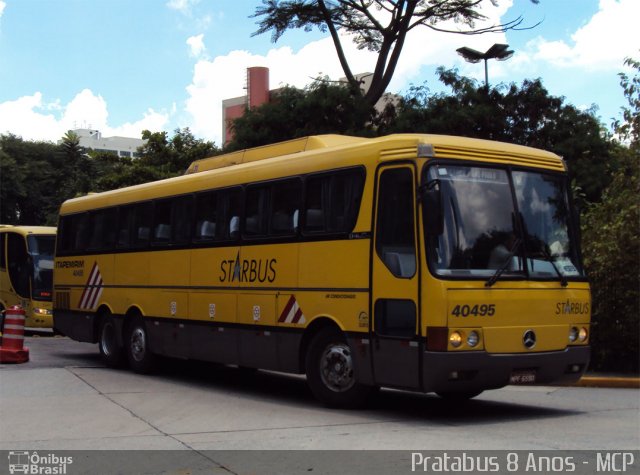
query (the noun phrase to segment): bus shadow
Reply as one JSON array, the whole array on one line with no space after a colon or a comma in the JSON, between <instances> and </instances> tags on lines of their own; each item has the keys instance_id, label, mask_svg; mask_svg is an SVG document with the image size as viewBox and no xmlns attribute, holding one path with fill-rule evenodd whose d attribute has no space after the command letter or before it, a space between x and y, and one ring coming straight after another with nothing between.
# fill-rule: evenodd
<instances>
[{"instance_id":1,"label":"bus shadow","mask_svg":"<svg viewBox=\"0 0 640 475\"><path fill-rule=\"evenodd\" d=\"M442 399L434 394L426 394L395 390L382 389L373 395L365 406L355 411L366 413L367 417L383 420L392 419L399 422L421 423L426 421L446 425L469 425L524 420L535 420L581 414L581 411L562 408L545 407L519 402L486 399L492 396L490 390L477 398L462 402ZM254 400L266 400L272 403L306 407L312 406L324 408L311 393L303 376L201 362L174 360L162 358L161 370L155 374L166 379L202 389L208 388L234 393L237 397Z\"/></svg>"}]
</instances>

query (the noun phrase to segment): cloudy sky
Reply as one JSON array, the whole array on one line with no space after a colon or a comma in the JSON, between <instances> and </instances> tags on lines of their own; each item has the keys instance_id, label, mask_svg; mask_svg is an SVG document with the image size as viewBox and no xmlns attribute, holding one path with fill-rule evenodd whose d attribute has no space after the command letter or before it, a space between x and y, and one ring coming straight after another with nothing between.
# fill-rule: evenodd
<instances>
[{"instance_id":1,"label":"cloudy sky","mask_svg":"<svg viewBox=\"0 0 640 475\"><path fill-rule=\"evenodd\" d=\"M213 140L219 145L222 131L221 100L244 94L245 70L252 66L269 66L271 89L287 84L302 87L321 74L337 79L343 76L330 38L318 32L290 31L273 44L270 35L252 36L257 27L253 14L262 1L258 0L0 0L0 133L13 133L26 139L56 141L69 129L84 127L100 129L104 136L118 135L139 137L142 129L171 131L188 126L198 138ZM483 64L467 64L454 51L464 45L483 51L495 43L507 43L517 52L508 62L489 62L490 83L520 83L527 78L541 78L548 91L579 107L598 106L598 116L607 125L620 115L620 108L625 104L618 78L625 57L640 58L640 36L637 32L637 21L640 16L640 0L541 0L537 6L526 0L499 0L496 7L488 0L483 7L489 25L524 17L523 26L540 25L530 30L474 36L437 33L425 28L411 31L389 92L404 94L410 86L426 83L432 92L442 90L433 72L438 66L457 67L462 74L484 81ZM354 72L372 71L375 59L371 53L348 46L348 56Z\"/></svg>"}]
</instances>

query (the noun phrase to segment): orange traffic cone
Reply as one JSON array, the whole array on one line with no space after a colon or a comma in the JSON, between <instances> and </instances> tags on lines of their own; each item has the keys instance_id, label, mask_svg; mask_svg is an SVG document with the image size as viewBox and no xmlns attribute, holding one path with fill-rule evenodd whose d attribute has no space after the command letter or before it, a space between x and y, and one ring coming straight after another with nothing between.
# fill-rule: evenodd
<instances>
[{"instance_id":1,"label":"orange traffic cone","mask_svg":"<svg viewBox=\"0 0 640 475\"><path fill-rule=\"evenodd\" d=\"M13 306L5 310L2 338L2 342L0 348L0 363L23 363L29 361L29 349L24 347L25 312L20 306Z\"/></svg>"}]
</instances>

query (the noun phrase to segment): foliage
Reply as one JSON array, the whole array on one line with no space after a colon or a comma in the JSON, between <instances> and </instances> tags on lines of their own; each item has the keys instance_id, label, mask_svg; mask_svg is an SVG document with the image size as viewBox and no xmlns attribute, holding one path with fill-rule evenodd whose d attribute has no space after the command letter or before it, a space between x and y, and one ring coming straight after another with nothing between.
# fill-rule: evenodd
<instances>
[{"instance_id":1,"label":"foliage","mask_svg":"<svg viewBox=\"0 0 640 475\"><path fill-rule=\"evenodd\" d=\"M167 132L152 132L144 130L141 137L148 142L140 149L141 155L140 160L141 164L159 169L162 175L173 176L183 173L193 161L219 153L219 151L213 142L196 139L188 128L176 129L173 137L169 138Z\"/></svg>"},{"instance_id":2,"label":"foliage","mask_svg":"<svg viewBox=\"0 0 640 475\"><path fill-rule=\"evenodd\" d=\"M520 87L515 84L492 87L488 90L473 80L459 76L456 70L447 70L439 67L438 72L441 81L451 89L451 94L444 93L429 95L426 86L413 87L407 97L395 108L388 109L380 120L378 133L413 132L448 134L502 141L535 147L552 151L563 157L567 162L570 176L590 201L597 200L610 179L610 168L615 167L615 162L611 160L612 145L595 115L595 109L582 111L565 102L564 98L551 96L544 87L540 79L524 81Z\"/></svg>"},{"instance_id":3,"label":"foliage","mask_svg":"<svg viewBox=\"0 0 640 475\"><path fill-rule=\"evenodd\" d=\"M640 69L640 61L630 58L626 58L624 65L636 69L636 75L630 79L626 73L620 73L621 85L628 101L629 107L623 107L623 120L614 122L613 127L625 142L631 142L632 147L637 147L640 142L640 77L637 73Z\"/></svg>"},{"instance_id":4,"label":"foliage","mask_svg":"<svg viewBox=\"0 0 640 475\"><path fill-rule=\"evenodd\" d=\"M318 79L305 90L301 90L291 87L283 87L271 102L247 111L239 118L234 120L232 125L233 139L226 145L226 150L237 150L310 135L334 133L349 135L372 135L371 124L375 112L363 99L350 88L334 84Z\"/></svg>"},{"instance_id":5,"label":"foliage","mask_svg":"<svg viewBox=\"0 0 640 475\"><path fill-rule=\"evenodd\" d=\"M189 129L177 130L170 139L166 133L144 132L143 137L150 141L142 149L140 158L119 157L115 154L81 148L78 136L70 131L63 136L59 145L46 142L25 141L13 135L0 135L0 222L4 224L56 225L59 206L67 199L93 192L98 192L143 183L181 174L193 160L200 159L220 152L213 143L194 138Z\"/></svg>"},{"instance_id":6,"label":"foliage","mask_svg":"<svg viewBox=\"0 0 640 475\"><path fill-rule=\"evenodd\" d=\"M271 32L274 43L288 30L301 28L308 32L317 27L322 32L329 32L343 70L348 81L355 90L360 91L360 85L346 58L340 33L347 33L348 42L354 40L359 48L372 51L378 54L370 88L364 94L365 101L372 106L380 99L392 79L408 33L415 28L426 27L437 31L464 34L478 34L518 29L524 20L520 17L507 23L483 28L475 28L476 23L487 18L479 12L480 2L476 0L272 0L263 0L262 6L257 7L253 17L258 18L258 29L253 35ZM445 30L438 26L447 21L452 21L461 27L455 30ZM495 6L499 0L491 0ZM535 4L540 0L530 0Z\"/></svg>"},{"instance_id":7,"label":"foliage","mask_svg":"<svg viewBox=\"0 0 640 475\"><path fill-rule=\"evenodd\" d=\"M604 192L600 201L591 205L585 214L582 224L585 265L591 281L593 303L592 354L592 369L620 372L631 371L640 372L640 182L640 151L638 131L639 115L638 89L629 84L640 84L640 62L627 60L636 70L636 76L631 80L621 74L621 84L632 109L624 109L623 122L618 122L615 130L617 134L630 142L628 146L619 147L616 151L619 168L614 172L612 182Z\"/></svg>"},{"instance_id":8,"label":"foliage","mask_svg":"<svg viewBox=\"0 0 640 475\"><path fill-rule=\"evenodd\" d=\"M45 142L25 142L20 138L13 135L0 135L0 221L4 224L50 224L55 221L55 216L58 207L66 192L60 179L65 176L65 171L62 167L61 157L58 153L58 146Z\"/></svg>"}]
</instances>

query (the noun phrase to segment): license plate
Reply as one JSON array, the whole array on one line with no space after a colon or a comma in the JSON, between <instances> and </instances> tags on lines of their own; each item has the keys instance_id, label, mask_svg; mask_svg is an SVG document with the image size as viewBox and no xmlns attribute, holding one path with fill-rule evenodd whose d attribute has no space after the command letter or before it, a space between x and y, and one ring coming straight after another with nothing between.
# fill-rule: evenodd
<instances>
[{"instance_id":1,"label":"license plate","mask_svg":"<svg viewBox=\"0 0 640 475\"><path fill-rule=\"evenodd\" d=\"M510 379L510 384L534 384L536 380L536 374L534 370L529 370L527 371L515 371L511 374Z\"/></svg>"}]
</instances>

